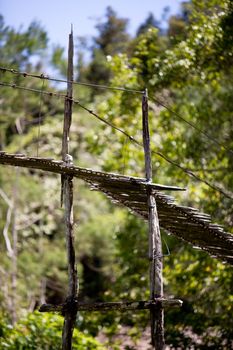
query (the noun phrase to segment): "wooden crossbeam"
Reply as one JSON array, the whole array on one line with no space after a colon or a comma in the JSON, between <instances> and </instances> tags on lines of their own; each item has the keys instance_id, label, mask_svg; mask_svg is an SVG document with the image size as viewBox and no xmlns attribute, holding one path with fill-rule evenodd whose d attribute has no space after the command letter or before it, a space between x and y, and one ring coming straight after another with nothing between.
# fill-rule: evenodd
<instances>
[{"instance_id":1,"label":"wooden crossbeam","mask_svg":"<svg viewBox=\"0 0 233 350\"><path fill-rule=\"evenodd\" d=\"M106 184L110 183L112 188L113 187L116 189L123 189L127 187L128 191L132 186L132 188L141 186L141 189L149 187L153 190L170 191L185 191L186 189L181 187L164 185L146 182L145 178L141 178L137 177L122 175L100 171L96 171L92 169L84 168L76 166L73 164L68 165L64 162L60 160L56 160L52 158L34 157L27 156L26 154L10 154L0 150L0 164L23 167L33 169L41 170L54 173L66 175L71 175L74 177L79 178L85 181L101 183Z\"/></svg>"},{"instance_id":2,"label":"wooden crossbeam","mask_svg":"<svg viewBox=\"0 0 233 350\"><path fill-rule=\"evenodd\" d=\"M79 302L76 298L72 301L57 305L49 304L43 304L39 309L40 312L56 312L64 314L66 310L72 308L77 310L75 311L109 311L113 310L117 311L142 310L150 310L159 305L162 305L163 308L168 308L181 307L183 302L181 300L177 299L156 298L155 300L143 301L130 301L108 302L93 303L83 302Z\"/></svg>"}]
</instances>

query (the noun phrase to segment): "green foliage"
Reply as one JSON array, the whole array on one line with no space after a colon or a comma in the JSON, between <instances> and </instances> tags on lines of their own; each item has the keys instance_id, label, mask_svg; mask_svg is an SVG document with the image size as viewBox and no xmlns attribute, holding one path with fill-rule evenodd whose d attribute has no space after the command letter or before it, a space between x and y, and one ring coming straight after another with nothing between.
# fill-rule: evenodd
<instances>
[{"instance_id":1,"label":"green foliage","mask_svg":"<svg viewBox=\"0 0 233 350\"><path fill-rule=\"evenodd\" d=\"M129 36L126 31L127 25L128 20L123 18L118 18L116 13L111 7L107 7L105 17L105 21L96 25L98 31L98 35L94 39L94 46L92 54L92 60L87 69L86 74L86 79L93 83L106 84L110 80L111 72L107 65L107 56L112 56L126 51L128 47L129 43Z\"/></svg>"},{"instance_id":2,"label":"green foliage","mask_svg":"<svg viewBox=\"0 0 233 350\"><path fill-rule=\"evenodd\" d=\"M225 147L220 146L207 139L200 131L189 126L171 112L156 106L152 101L150 113L152 148L156 151L160 151L184 167L192 170L200 177L220 186L227 193L233 186L232 167L232 153L225 149L233 149L231 116L232 106L232 44L230 47L225 30L231 37L232 27L232 6L230 1L192 1L185 36L176 41L168 42L167 50L161 49L166 42L162 42L155 29L150 29L139 37L131 56L114 57L109 63L114 75L112 82L138 89L147 86L149 90L149 95L159 99L187 121L194 124ZM168 313L166 320L167 341L171 346L185 348L193 346L198 349L211 348L230 348L232 323L224 320L230 320L232 292L232 272L229 268L169 237L168 242L172 254L170 258L166 258L164 271L167 295L173 295L184 300L184 309ZM230 231L232 224L231 200L202 184L192 180L180 170L159 159L154 159L155 181L188 187L187 196L178 199L188 205L197 206L204 211L211 213L215 220L223 223ZM109 94L108 100L103 102L98 108L101 113L108 113L109 120L127 131L130 135L140 137L137 133L141 116L140 107L132 108L132 98L127 98L124 93ZM126 225L118 239L120 255L126 269L130 267L125 263L130 259L132 252L142 249L130 228L134 226L134 231L140 232L140 225L136 228L131 222L130 227ZM146 275L146 264L135 268L135 274L125 280L123 268L118 285L127 285L132 294L142 287L140 277ZM121 172L121 163L118 156L117 149L123 146L123 138L117 137L118 143L110 144L105 162L107 169L114 168ZM143 162L140 162L140 151L136 148L133 153L134 164L127 159L125 170L128 174L135 171L138 175L143 173ZM106 143L106 138L98 139L98 144ZM109 155L114 152L116 156L115 161ZM209 305L211 299L211 311Z\"/></svg>"},{"instance_id":3,"label":"green foliage","mask_svg":"<svg viewBox=\"0 0 233 350\"><path fill-rule=\"evenodd\" d=\"M5 325L4 319L1 319L1 330L0 349L3 350L9 349L10 350L48 350L57 350L61 348L61 331L63 323L63 318L57 315L43 314L35 312L28 315L17 323L14 327L6 326ZM74 329L73 340L73 350L103 350L106 348L103 346L93 338L80 332L76 329Z\"/></svg>"},{"instance_id":4,"label":"green foliage","mask_svg":"<svg viewBox=\"0 0 233 350\"><path fill-rule=\"evenodd\" d=\"M99 36L95 38L95 42L98 48L106 55L114 55L124 51L127 45L129 38L128 33L127 35L126 30L128 19L118 18L116 13L111 7L107 7L105 17L106 17L106 21L102 23L97 24L96 27L99 33Z\"/></svg>"},{"instance_id":5,"label":"green foliage","mask_svg":"<svg viewBox=\"0 0 233 350\"><path fill-rule=\"evenodd\" d=\"M4 20L2 14L0 17L0 55L1 59L0 62L2 66L18 69L18 68L25 69L28 64L30 64L30 60L33 55L39 55L46 48L48 39L47 38L47 34L37 22L32 22L29 26L26 31L22 32L9 27L5 25Z\"/></svg>"},{"instance_id":6,"label":"green foliage","mask_svg":"<svg viewBox=\"0 0 233 350\"><path fill-rule=\"evenodd\" d=\"M232 281L233 277L231 268L209 257L206 257L204 253L198 251L194 256L189 247L181 247L178 255L174 254L166 259L164 271L165 277L165 289L172 295L176 297L181 297L184 303L181 310L171 310L166 313L166 325L167 343L177 347L184 346L189 347L194 346L198 349L214 349L216 348L227 349L231 347L232 332L232 324L231 320L232 308Z\"/></svg>"},{"instance_id":7,"label":"green foliage","mask_svg":"<svg viewBox=\"0 0 233 350\"><path fill-rule=\"evenodd\" d=\"M187 36L187 24L189 23L191 12L192 14L192 2L187 2L185 1L181 3L181 13L178 15L173 15L169 18L168 25L169 25L167 34L169 38L169 40L172 46L180 41L185 39Z\"/></svg>"},{"instance_id":8,"label":"green foliage","mask_svg":"<svg viewBox=\"0 0 233 350\"><path fill-rule=\"evenodd\" d=\"M107 61L106 57L102 51L96 48L93 52L93 58L90 64L86 73L85 78L89 81L93 83L104 84L109 81L110 77L110 71L107 66Z\"/></svg>"},{"instance_id":9,"label":"green foliage","mask_svg":"<svg viewBox=\"0 0 233 350\"><path fill-rule=\"evenodd\" d=\"M190 22L188 27L187 38L165 52L161 57L155 58L154 63L155 70L151 72L154 78L151 82L153 86L166 86L171 85L179 88L197 76L203 80L208 81L213 79L212 74L217 70L229 71L229 65L232 61L232 48L227 43L225 30L229 33L232 29L230 26L230 19L232 15L232 6L229 1L211 1L205 2L193 2L193 6L192 15L190 15ZM209 8L209 13L201 12L204 6Z\"/></svg>"},{"instance_id":10,"label":"green foliage","mask_svg":"<svg viewBox=\"0 0 233 350\"><path fill-rule=\"evenodd\" d=\"M149 13L149 14L144 23L140 25L140 26L137 31L136 35L139 36L139 35L144 33L148 31L148 29L153 28L159 28L159 23L155 18L153 14L154 13Z\"/></svg>"},{"instance_id":11,"label":"green foliage","mask_svg":"<svg viewBox=\"0 0 233 350\"><path fill-rule=\"evenodd\" d=\"M55 48L54 46L51 62L58 70L59 68L60 73L65 77L66 76L67 66L66 60L64 57L64 48L60 46L56 46Z\"/></svg>"}]
</instances>

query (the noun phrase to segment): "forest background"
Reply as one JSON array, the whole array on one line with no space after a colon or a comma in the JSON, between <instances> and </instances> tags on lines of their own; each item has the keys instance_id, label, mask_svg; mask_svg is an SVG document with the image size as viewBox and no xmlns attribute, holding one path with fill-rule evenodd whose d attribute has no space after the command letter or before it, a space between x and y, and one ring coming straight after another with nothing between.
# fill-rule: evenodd
<instances>
[{"instance_id":1,"label":"forest background","mask_svg":"<svg viewBox=\"0 0 233 350\"><path fill-rule=\"evenodd\" d=\"M84 38L76 38L75 77L77 81L142 90L147 87L149 91L151 139L152 149L165 155L177 165L170 163L153 153L154 182L187 187L187 192L176 197L179 203L195 207L210 214L219 223L232 233L233 138L232 115L233 65L233 3L226 0L184 1L179 15L167 17L168 29L164 31L151 13L132 38L127 31L128 19L119 17L113 9L108 7L103 21L97 24L98 33L90 48ZM61 322L60 316L40 315L35 311L42 302L59 303L65 299L67 281L63 213L60 207L60 177L32 170L0 167L0 229L2 233L0 240L0 272L1 290L0 349L59 349ZM112 204L101 193L91 192L81 181L75 180L75 233L80 284L80 300L95 301L128 299L135 300L149 298L146 224L127 211ZM233 290L232 268L162 231L165 255L168 244L170 255L164 257L165 295L183 299L182 309L167 311L165 320L166 342L171 348L193 349L232 349L233 329L232 312ZM63 101L57 98L1 86L0 149L9 152L60 159L63 112ZM144 177L143 150L131 143L129 139L74 106L71 134L71 152L75 165L135 176ZM0 66L40 74L45 73L49 64L56 77L65 78L67 57L64 48L58 46L49 54L47 33L40 24L33 22L28 28L18 31L8 26L0 16ZM138 348L137 342L148 327L149 314L138 313L79 314L73 349L102 349L106 347L126 349ZM140 140L141 136L141 97L127 92L75 86L74 96L105 119ZM36 89L64 92L65 86L1 71L1 81ZM88 49L91 58L87 63L83 57ZM105 346L98 342L100 335L105 338ZM122 333L132 340L127 346Z\"/></svg>"}]
</instances>

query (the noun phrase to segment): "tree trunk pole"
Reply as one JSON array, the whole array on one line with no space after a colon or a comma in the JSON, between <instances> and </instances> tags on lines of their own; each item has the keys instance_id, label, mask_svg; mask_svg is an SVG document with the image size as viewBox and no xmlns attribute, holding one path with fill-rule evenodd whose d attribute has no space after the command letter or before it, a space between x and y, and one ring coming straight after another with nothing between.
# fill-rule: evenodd
<instances>
[{"instance_id":1,"label":"tree trunk pole","mask_svg":"<svg viewBox=\"0 0 233 350\"><path fill-rule=\"evenodd\" d=\"M62 350L72 350L72 336L77 314L75 299L78 293L78 283L77 270L75 260L74 238L73 229L73 176L69 175L62 175L61 183L61 195L64 199L65 215L66 238L66 242L68 266L69 283L68 290L68 295L66 301L69 306L64 313L64 320L62 336ZM72 30L69 39L68 60L67 81L68 79L67 88L67 97L65 101L62 147L62 157L63 161L68 166L72 164L72 158L69 154L69 134L72 117L72 108L73 84L69 81L73 81L73 33Z\"/></svg>"},{"instance_id":2,"label":"tree trunk pole","mask_svg":"<svg viewBox=\"0 0 233 350\"><path fill-rule=\"evenodd\" d=\"M157 298L163 297L163 288L162 265L162 246L161 239L158 216L155 198L150 188L148 188L147 193L149 224L149 250L150 272L150 299L154 300ZM164 340L164 311L161 303L158 303L155 307L151 307L150 311L151 329L151 338L152 344L156 350L163 350L165 345ZM151 156L148 111L148 101L147 88L143 94L142 103L142 115L143 137L143 142L145 158L145 170L146 180L151 183L152 179L152 173Z\"/></svg>"},{"instance_id":3,"label":"tree trunk pole","mask_svg":"<svg viewBox=\"0 0 233 350\"><path fill-rule=\"evenodd\" d=\"M16 323L17 319L17 272L18 266L17 268L18 252L18 233L16 225L17 213L18 188L19 168L17 167L15 171L15 178L13 188L13 193L12 198L13 196L12 204L13 208L12 209L13 213L12 214L12 239L13 243L12 262L12 322L13 326Z\"/></svg>"},{"instance_id":4,"label":"tree trunk pole","mask_svg":"<svg viewBox=\"0 0 233 350\"><path fill-rule=\"evenodd\" d=\"M72 85L73 77L73 32L71 29L71 33L69 35L68 58L67 79L67 98L65 99L64 112L63 136L62 143L62 157L63 161L66 161L66 155L69 154L69 136L70 128L72 120L72 110L73 100L72 102L73 94L73 83Z\"/></svg>"}]
</instances>

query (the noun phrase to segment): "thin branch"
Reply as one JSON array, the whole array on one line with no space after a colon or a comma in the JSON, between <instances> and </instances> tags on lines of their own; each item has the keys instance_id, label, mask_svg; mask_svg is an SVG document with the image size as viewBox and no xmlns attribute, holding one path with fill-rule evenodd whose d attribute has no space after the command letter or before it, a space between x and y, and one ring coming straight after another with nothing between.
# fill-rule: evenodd
<instances>
[{"instance_id":1,"label":"thin branch","mask_svg":"<svg viewBox=\"0 0 233 350\"><path fill-rule=\"evenodd\" d=\"M9 257L12 257L13 253L13 249L12 248L10 239L8 235L8 232L11 221L12 212L13 208L13 204L12 202L4 191L0 188L0 195L6 203L8 206L8 208L6 218L6 222L3 229L3 235L5 242L7 250Z\"/></svg>"},{"instance_id":2,"label":"thin branch","mask_svg":"<svg viewBox=\"0 0 233 350\"><path fill-rule=\"evenodd\" d=\"M29 227L34 224L41 219L42 219L44 214L42 212L41 214L33 216L34 217L30 218L27 220L21 223L20 223L17 225L16 226L17 231L24 230L28 228Z\"/></svg>"},{"instance_id":3,"label":"thin branch","mask_svg":"<svg viewBox=\"0 0 233 350\"><path fill-rule=\"evenodd\" d=\"M4 191L0 188L0 196L2 197L9 207L12 207L13 205L12 201L10 199Z\"/></svg>"},{"instance_id":4,"label":"thin branch","mask_svg":"<svg viewBox=\"0 0 233 350\"><path fill-rule=\"evenodd\" d=\"M3 231L3 236L5 241L8 254L11 258L13 255L13 250L11 244L11 242L8 235L8 231L11 221L12 211L12 207L9 206L7 211L6 222Z\"/></svg>"}]
</instances>

